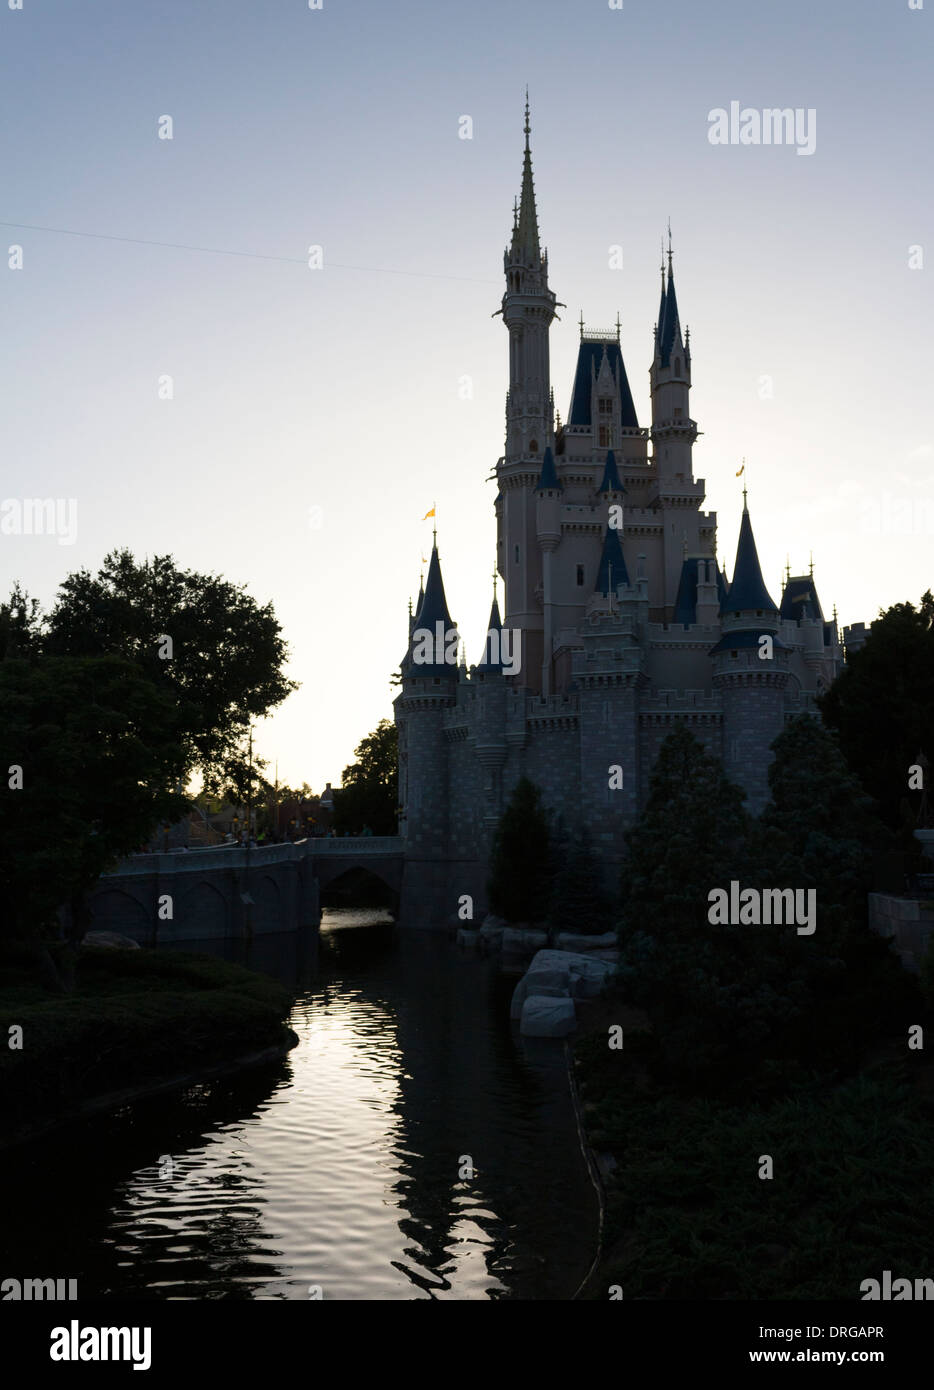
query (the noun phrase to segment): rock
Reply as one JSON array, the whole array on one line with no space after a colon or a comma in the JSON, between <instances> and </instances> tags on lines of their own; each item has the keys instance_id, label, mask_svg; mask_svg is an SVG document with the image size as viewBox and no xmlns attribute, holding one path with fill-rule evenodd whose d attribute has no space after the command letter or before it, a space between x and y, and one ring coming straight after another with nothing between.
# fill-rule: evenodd
<instances>
[{"instance_id":1,"label":"rock","mask_svg":"<svg viewBox=\"0 0 934 1390\"><path fill-rule=\"evenodd\" d=\"M129 937L113 931L91 931L84 934L82 945L119 949L140 949L139 943Z\"/></svg>"},{"instance_id":2,"label":"rock","mask_svg":"<svg viewBox=\"0 0 934 1390\"><path fill-rule=\"evenodd\" d=\"M576 1029L575 1005L570 998L538 995L530 995L525 999L521 1013L520 1034L529 1037L548 1037L559 1038L567 1036Z\"/></svg>"},{"instance_id":3,"label":"rock","mask_svg":"<svg viewBox=\"0 0 934 1390\"><path fill-rule=\"evenodd\" d=\"M527 971L518 982L513 993L510 1009L510 1018L520 1020L525 1001L531 994L549 997L570 998L570 981L554 985L541 983L541 978L537 975L532 981Z\"/></svg>"},{"instance_id":4,"label":"rock","mask_svg":"<svg viewBox=\"0 0 934 1390\"><path fill-rule=\"evenodd\" d=\"M566 979L569 992L573 997L590 998L600 994L614 973L614 965L588 954L556 950L543 950L538 952L530 965L528 974L536 980L540 979L552 984L561 978ZM527 995L535 992L530 979Z\"/></svg>"},{"instance_id":5,"label":"rock","mask_svg":"<svg viewBox=\"0 0 934 1390\"><path fill-rule=\"evenodd\" d=\"M513 994L510 1011L512 1019L521 1018L525 1001L531 996L560 997L587 999L598 997L614 973L614 967L611 963L596 959L591 955L552 949L542 949L537 952L524 976L519 981Z\"/></svg>"},{"instance_id":6,"label":"rock","mask_svg":"<svg viewBox=\"0 0 934 1390\"><path fill-rule=\"evenodd\" d=\"M617 944L617 936L615 932L610 931L604 934L594 935L579 935L567 932L559 933L556 939L558 949L578 952L588 952L615 948Z\"/></svg>"},{"instance_id":7,"label":"rock","mask_svg":"<svg viewBox=\"0 0 934 1390\"><path fill-rule=\"evenodd\" d=\"M505 954L520 955L526 955L536 951L547 944L547 933L541 930L519 927L506 927L502 934L502 949Z\"/></svg>"}]
</instances>

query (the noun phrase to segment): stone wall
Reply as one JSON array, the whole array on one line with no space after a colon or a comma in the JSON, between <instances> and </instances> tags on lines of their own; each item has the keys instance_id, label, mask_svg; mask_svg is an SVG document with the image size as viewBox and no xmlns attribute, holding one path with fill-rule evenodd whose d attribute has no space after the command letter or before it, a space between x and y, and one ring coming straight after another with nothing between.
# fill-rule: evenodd
<instances>
[{"instance_id":1,"label":"stone wall","mask_svg":"<svg viewBox=\"0 0 934 1390\"><path fill-rule=\"evenodd\" d=\"M869 923L872 929L887 937L894 937L894 946L906 968L914 971L918 970L934 928L934 901L896 897L872 892L869 896Z\"/></svg>"}]
</instances>

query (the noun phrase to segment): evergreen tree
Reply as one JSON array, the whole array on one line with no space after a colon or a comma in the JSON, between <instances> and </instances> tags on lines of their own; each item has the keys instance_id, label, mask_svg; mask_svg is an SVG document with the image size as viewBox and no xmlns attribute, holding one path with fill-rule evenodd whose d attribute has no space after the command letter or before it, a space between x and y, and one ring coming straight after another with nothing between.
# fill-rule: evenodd
<instances>
[{"instance_id":1,"label":"evergreen tree","mask_svg":"<svg viewBox=\"0 0 934 1390\"><path fill-rule=\"evenodd\" d=\"M744 792L727 780L720 761L709 755L683 724L662 743L642 817L626 836L630 854L623 873L620 979L628 998L646 1008L661 1056L672 1071L698 1071L722 1061L735 1062L766 1034L776 1009L785 1010L748 960L756 942L746 927L709 923L709 892L715 888L729 889L730 880L744 875L750 822L743 806Z\"/></svg>"},{"instance_id":2,"label":"evergreen tree","mask_svg":"<svg viewBox=\"0 0 934 1390\"><path fill-rule=\"evenodd\" d=\"M487 890L491 911L511 922L522 921L541 922L546 919L552 883L551 835L548 815L543 806L540 789L527 778L522 778L517 784L495 831Z\"/></svg>"},{"instance_id":3,"label":"evergreen tree","mask_svg":"<svg viewBox=\"0 0 934 1390\"><path fill-rule=\"evenodd\" d=\"M916 608L910 602L893 605L874 622L864 647L850 655L845 667L826 694L818 702L825 723L839 734L841 751L867 791L878 803L880 815L892 829L914 828L918 820L923 788L909 789L909 771L920 751L934 763L934 596L928 590Z\"/></svg>"},{"instance_id":4,"label":"evergreen tree","mask_svg":"<svg viewBox=\"0 0 934 1390\"><path fill-rule=\"evenodd\" d=\"M548 918L549 929L552 935L562 932L585 934L600 934L610 927L610 897L603 888L601 867L585 829L581 828L575 834L567 836L553 855L559 867L555 873Z\"/></svg>"},{"instance_id":5,"label":"evergreen tree","mask_svg":"<svg viewBox=\"0 0 934 1390\"><path fill-rule=\"evenodd\" d=\"M845 761L835 736L817 719L806 715L791 721L772 745L775 756L769 770L770 800L760 818L758 848L759 879L770 886L814 891L815 932L807 937L784 931L770 937L766 967L774 979L810 1001L793 1025L787 1048L814 1062L852 1061L866 1044L892 1024L910 992L910 983L888 943L868 926L868 894L873 886L873 864L890 853L896 837L877 816L875 806Z\"/></svg>"}]
</instances>

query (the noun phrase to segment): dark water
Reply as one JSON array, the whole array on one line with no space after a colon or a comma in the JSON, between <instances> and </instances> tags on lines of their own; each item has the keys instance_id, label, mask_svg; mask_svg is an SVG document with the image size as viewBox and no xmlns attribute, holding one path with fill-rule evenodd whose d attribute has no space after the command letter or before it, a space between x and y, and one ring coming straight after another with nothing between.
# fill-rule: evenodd
<instances>
[{"instance_id":1,"label":"dark water","mask_svg":"<svg viewBox=\"0 0 934 1390\"><path fill-rule=\"evenodd\" d=\"M561 1044L519 1040L508 1023L509 982L490 963L464 955L442 937L377 924L378 913L344 910L325 913L320 939L268 938L255 943L249 963L300 986L291 1023L301 1042L284 1061L60 1132L0 1159L0 1181L6 1200L0 1246L0 1277L77 1277L79 1297L308 1299L314 1286L328 1299L562 1299L571 1297L589 1267L596 1241L596 1203L577 1142Z\"/></svg>"}]
</instances>

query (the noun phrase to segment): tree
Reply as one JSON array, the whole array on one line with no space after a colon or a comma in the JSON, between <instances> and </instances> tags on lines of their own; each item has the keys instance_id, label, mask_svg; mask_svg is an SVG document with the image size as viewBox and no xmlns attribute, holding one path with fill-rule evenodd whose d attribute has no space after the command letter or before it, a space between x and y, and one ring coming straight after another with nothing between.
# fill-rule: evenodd
<instances>
[{"instance_id":1,"label":"tree","mask_svg":"<svg viewBox=\"0 0 934 1390\"><path fill-rule=\"evenodd\" d=\"M83 895L114 860L136 849L160 821L178 819L189 804L181 789L196 767L204 773L207 792L247 780L245 719L264 713L295 687L280 672L286 649L270 605L260 608L240 589L216 577L179 571L168 556L137 564L128 551L114 551L95 578L84 570L64 580L53 612L45 619L17 585L0 611L0 721L6 782L0 810L3 861L0 872L7 932L43 931L62 902L71 901L81 936Z\"/></svg>"},{"instance_id":2,"label":"tree","mask_svg":"<svg viewBox=\"0 0 934 1390\"><path fill-rule=\"evenodd\" d=\"M551 834L548 814L544 808L540 788L523 776L518 782L494 833L487 891L491 911L509 921L543 922L547 916L552 883Z\"/></svg>"},{"instance_id":3,"label":"tree","mask_svg":"<svg viewBox=\"0 0 934 1390\"><path fill-rule=\"evenodd\" d=\"M775 757L769 769L771 800L758 820L745 815L741 791L727 781L720 764L681 726L662 745L642 817L627 837L631 852L624 876L620 977L628 996L647 1010L662 1061L671 1073L720 1072L735 1079L770 1061L810 1071L847 1064L891 1022L909 987L885 942L866 925L866 897L874 856L888 837L828 731L814 718L804 717L789 724L773 745ZM796 923L710 922L710 890L728 890L735 879L741 888L814 891L816 906L815 933L799 935Z\"/></svg>"},{"instance_id":4,"label":"tree","mask_svg":"<svg viewBox=\"0 0 934 1390\"><path fill-rule=\"evenodd\" d=\"M0 727L3 731L3 792L0 801L0 880L4 935L22 938L53 925L57 907L66 902L79 906L82 896L114 860L133 851L161 819L176 819L187 803L175 790L185 757L178 735L178 710L169 692L150 681L135 664L117 656L90 657L47 657L36 661L13 657L0 662ZM22 769L21 780L10 768Z\"/></svg>"},{"instance_id":5,"label":"tree","mask_svg":"<svg viewBox=\"0 0 934 1390\"><path fill-rule=\"evenodd\" d=\"M565 932L584 934L600 934L611 927L611 913L609 896L603 888L601 867L585 828L580 827L571 835L564 837L556 854L558 865L554 878L548 914L549 928L552 933Z\"/></svg>"},{"instance_id":6,"label":"tree","mask_svg":"<svg viewBox=\"0 0 934 1390\"><path fill-rule=\"evenodd\" d=\"M893 605L875 621L862 649L855 651L827 693L818 702L825 723L839 734L841 750L867 791L878 803L880 815L892 829L914 828L917 823L923 789L909 789L909 771L921 750L934 763L934 599L929 589L923 596L917 609L910 602Z\"/></svg>"},{"instance_id":7,"label":"tree","mask_svg":"<svg viewBox=\"0 0 934 1390\"><path fill-rule=\"evenodd\" d=\"M96 576L84 569L65 578L46 624L40 648L49 655L94 657L112 653L134 662L141 671L176 700L179 708L179 733L185 753L182 775L187 779L198 769L207 792L235 792L249 779L245 732L251 718L264 716L298 687L282 673L288 651L271 604L259 605L243 589L222 578L179 569L170 555L137 562L128 550L110 552Z\"/></svg>"},{"instance_id":8,"label":"tree","mask_svg":"<svg viewBox=\"0 0 934 1390\"><path fill-rule=\"evenodd\" d=\"M813 892L816 911L815 931L811 936L781 935L770 945L769 968L777 984L808 994L809 1007L800 1013L789 1035L790 1050L811 1058L849 1060L894 1022L906 998L908 980L886 941L868 927L868 894L874 885L874 864L889 857L896 836L876 815L876 807L846 763L835 736L817 719L806 715L791 721L772 745L775 757L769 768L770 799L760 818L760 833L770 852L758 855L763 881Z\"/></svg>"},{"instance_id":9,"label":"tree","mask_svg":"<svg viewBox=\"0 0 934 1390\"><path fill-rule=\"evenodd\" d=\"M354 751L358 761L344 768L341 788L335 790L333 826L336 834L357 834L367 828L375 835L391 836L398 834L398 748L396 726L390 720L382 719L372 733L363 739Z\"/></svg>"},{"instance_id":10,"label":"tree","mask_svg":"<svg viewBox=\"0 0 934 1390\"><path fill-rule=\"evenodd\" d=\"M709 754L682 723L662 742L642 816L626 837L630 854L623 871L620 980L629 999L647 1010L661 1057L672 1071L693 1072L744 1056L768 1031L776 1008L768 984L757 977L754 956L759 940L745 927L709 923L709 890L729 887L731 880L744 876L750 820L743 807L744 791L727 780L720 761Z\"/></svg>"}]
</instances>

